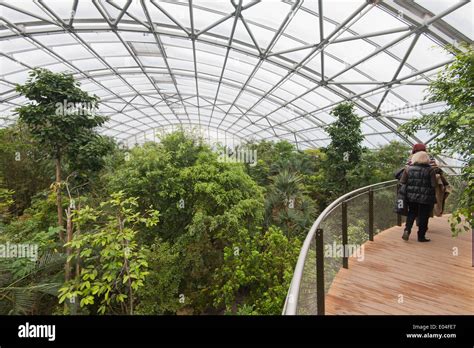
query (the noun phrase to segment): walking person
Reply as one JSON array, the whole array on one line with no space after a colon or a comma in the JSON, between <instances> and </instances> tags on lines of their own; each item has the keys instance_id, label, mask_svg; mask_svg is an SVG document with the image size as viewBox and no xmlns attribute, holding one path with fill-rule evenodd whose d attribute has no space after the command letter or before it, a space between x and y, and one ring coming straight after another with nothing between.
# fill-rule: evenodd
<instances>
[{"instance_id":1,"label":"walking person","mask_svg":"<svg viewBox=\"0 0 474 348\"><path fill-rule=\"evenodd\" d=\"M405 229L402 238L406 241L408 241L415 219L418 217L418 242L428 242L431 240L425 237L431 211L436 200L435 192L436 182L436 176L435 169L430 166L430 156L424 151L417 151L411 158L412 165L409 166L404 170L400 180L400 184L405 185L405 195L408 207L408 211Z\"/></svg>"},{"instance_id":2,"label":"walking person","mask_svg":"<svg viewBox=\"0 0 474 348\"><path fill-rule=\"evenodd\" d=\"M412 157L418 152L423 151L428 153L430 166L434 169L436 176L437 183L435 191L436 202L434 206L434 210L431 211L429 215L430 217L437 216L441 216L443 212L444 208L444 204L447 197L451 191L451 189L443 171L438 165L434 157L430 154L428 152L426 145L422 143L418 143L413 145L411 153L406 163L406 167L413 165ZM397 172L395 176L399 181L404 170L402 169ZM418 217L416 220L418 226L419 224Z\"/></svg>"}]
</instances>

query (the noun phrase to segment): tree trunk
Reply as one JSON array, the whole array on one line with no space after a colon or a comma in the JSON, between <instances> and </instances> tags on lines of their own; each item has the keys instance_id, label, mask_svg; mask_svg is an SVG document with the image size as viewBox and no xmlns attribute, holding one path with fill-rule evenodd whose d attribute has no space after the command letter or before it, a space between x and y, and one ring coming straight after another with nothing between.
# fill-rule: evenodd
<instances>
[{"instance_id":1,"label":"tree trunk","mask_svg":"<svg viewBox=\"0 0 474 348\"><path fill-rule=\"evenodd\" d=\"M80 253L81 249L79 248L78 247L76 258L75 271L75 275L76 281L78 281L79 283L80 277L81 268L80 261ZM79 306L79 298L76 298L76 300L74 304L74 314L76 314L78 310ZM80 226L81 225L77 224L75 225L76 231L76 237L79 238L80 236ZM78 208L80 211L80 204Z\"/></svg>"},{"instance_id":2,"label":"tree trunk","mask_svg":"<svg viewBox=\"0 0 474 348\"><path fill-rule=\"evenodd\" d=\"M127 257L124 257L124 264L127 277L128 276L129 276L127 284L128 284L129 294L129 314L132 315L133 315L133 300L134 302L133 295L133 290L131 284L132 281L131 280L130 276L129 263ZM125 248L128 248L128 241L124 241Z\"/></svg>"},{"instance_id":3,"label":"tree trunk","mask_svg":"<svg viewBox=\"0 0 474 348\"><path fill-rule=\"evenodd\" d=\"M67 217L66 238L66 243L68 243L72 240L73 230L72 216L72 212L70 207L68 207L66 217ZM71 278L71 263L67 258L65 268L65 280L66 282L70 280ZM66 256L68 259L71 254L72 254L72 250L70 246L66 246Z\"/></svg>"},{"instance_id":4,"label":"tree trunk","mask_svg":"<svg viewBox=\"0 0 474 348\"><path fill-rule=\"evenodd\" d=\"M131 284L132 282L130 276L130 271L128 259L126 252L127 249L129 244L127 240L123 240L122 245L123 243L124 249L124 265L125 273L128 277L128 282L127 282L129 293L129 313L127 314L133 315L133 309L134 311L133 303L134 299L133 298L133 290ZM123 232L124 226L124 221L120 215L116 218L118 218L118 225L120 232Z\"/></svg>"},{"instance_id":5,"label":"tree trunk","mask_svg":"<svg viewBox=\"0 0 474 348\"><path fill-rule=\"evenodd\" d=\"M75 271L75 275L76 279L79 279L80 277L80 273L81 269L80 264L80 253L81 249L79 248L77 251L76 262ZM81 232L80 228L80 224L76 224L76 237L79 238L80 238L80 234ZM78 206L78 211L80 211L81 207L80 202Z\"/></svg>"},{"instance_id":6,"label":"tree trunk","mask_svg":"<svg viewBox=\"0 0 474 348\"><path fill-rule=\"evenodd\" d=\"M60 227L59 236L61 244L62 243L64 243L63 222L62 200L61 191L61 186L60 188L61 182L61 156L59 152L58 150L58 154L56 158L56 196L57 194L56 201L58 217L58 227Z\"/></svg>"},{"instance_id":7,"label":"tree trunk","mask_svg":"<svg viewBox=\"0 0 474 348\"><path fill-rule=\"evenodd\" d=\"M71 207L68 207L66 214L66 243L68 243L72 240L73 232L72 212ZM68 282L71 278L71 262L68 257L72 254L72 249L69 245L66 248L66 258L67 256L65 267L65 282ZM69 301L68 305L65 300L65 314L66 312L66 307L70 306L69 307L69 314L76 314L76 310L77 299L74 299L74 302Z\"/></svg>"}]
</instances>

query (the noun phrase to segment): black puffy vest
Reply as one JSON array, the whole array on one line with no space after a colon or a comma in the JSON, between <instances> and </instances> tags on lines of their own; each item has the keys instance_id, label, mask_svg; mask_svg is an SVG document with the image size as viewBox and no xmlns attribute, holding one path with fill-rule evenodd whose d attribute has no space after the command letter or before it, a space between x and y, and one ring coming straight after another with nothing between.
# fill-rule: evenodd
<instances>
[{"instance_id":1,"label":"black puffy vest","mask_svg":"<svg viewBox=\"0 0 474 348\"><path fill-rule=\"evenodd\" d=\"M436 200L435 195L435 189L431 183L431 173L432 169L429 164L417 164L410 166L407 170L406 195L408 202L418 203L423 204L434 204Z\"/></svg>"}]
</instances>

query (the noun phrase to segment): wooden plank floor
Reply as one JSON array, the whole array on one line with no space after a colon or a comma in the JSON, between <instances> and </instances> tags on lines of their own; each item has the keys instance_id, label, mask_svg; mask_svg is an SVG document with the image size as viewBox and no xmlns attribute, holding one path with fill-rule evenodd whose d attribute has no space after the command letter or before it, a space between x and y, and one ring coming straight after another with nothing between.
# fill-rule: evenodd
<instances>
[{"instance_id":1,"label":"wooden plank floor","mask_svg":"<svg viewBox=\"0 0 474 348\"><path fill-rule=\"evenodd\" d=\"M474 314L474 267L472 267L472 232L464 233L452 239L447 215L430 219L427 237L432 241L428 243L418 243L416 234L417 230L415 225L408 243L402 240L403 227L393 227L376 235L373 242L364 243L364 261L351 257L349 261L349 269L341 269L335 278L326 297L326 314L352 314L356 315L371 314L375 315L398 314L406 315L419 314ZM453 255L457 247L458 256Z\"/></svg>"}]
</instances>

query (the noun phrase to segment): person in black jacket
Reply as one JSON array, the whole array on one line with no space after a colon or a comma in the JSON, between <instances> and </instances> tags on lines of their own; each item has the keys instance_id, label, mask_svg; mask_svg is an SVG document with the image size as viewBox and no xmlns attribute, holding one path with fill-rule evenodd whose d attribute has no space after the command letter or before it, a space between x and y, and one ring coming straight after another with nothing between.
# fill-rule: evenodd
<instances>
[{"instance_id":1,"label":"person in black jacket","mask_svg":"<svg viewBox=\"0 0 474 348\"><path fill-rule=\"evenodd\" d=\"M430 157L425 151L419 151L412 156L412 165L406 168L401 177L400 183L406 185L405 190L405 195L408 207L408 212L405 229L402 238L407 241L411 232L412 227L416 217L418 217L418 242L430 242L425 236L427 229L429 216L435 202L436 172L430 165Z\"/></svg>"}]
</instances>

